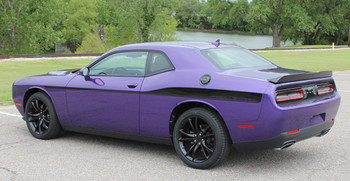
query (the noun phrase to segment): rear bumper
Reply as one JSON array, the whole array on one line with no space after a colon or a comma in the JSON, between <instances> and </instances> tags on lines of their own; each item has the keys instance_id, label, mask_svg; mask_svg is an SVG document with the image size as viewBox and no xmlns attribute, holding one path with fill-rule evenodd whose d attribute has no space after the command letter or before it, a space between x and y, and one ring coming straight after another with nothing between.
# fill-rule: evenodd
<instances>
[{"instance_id":1,"label":"rear bumper","mask_svg":"<svg viewBox=\"0 0 350 181\"><path fill-rule=\"evenodd\" d=\"M233 145L236 149L236 150L240 152L243 151L260 149L264 149L281 148L289 146L295 143L296 142L316 136L322 136L326 134L331 128L334 124L334 120L330 122L327 121L323 123L308 127L303 128L298 130L297 132L291 133L285 132L275 137L270 139L257 141L247 142L233 143Z\"/></svg>"}]
</instances>

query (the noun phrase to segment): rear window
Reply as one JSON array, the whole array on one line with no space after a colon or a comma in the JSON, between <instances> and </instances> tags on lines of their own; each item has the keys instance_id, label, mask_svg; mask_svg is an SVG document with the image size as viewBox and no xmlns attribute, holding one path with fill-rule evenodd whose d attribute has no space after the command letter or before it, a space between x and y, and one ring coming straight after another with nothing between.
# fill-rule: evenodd
<instances>
[{"instance_id":1,"label":"rear window","mask_svg":"<svg viewBox=\"0 0 350 181\"><path fill-rule=\"evenodd\" d=\"M262 57L254 53L244 49L234 48L215 48L213 49L206 49L201 51L201 53L217 67L222 70L234 69L241 68L260 67L273 66L273 64Z\"/></svg>"}]
</instances>

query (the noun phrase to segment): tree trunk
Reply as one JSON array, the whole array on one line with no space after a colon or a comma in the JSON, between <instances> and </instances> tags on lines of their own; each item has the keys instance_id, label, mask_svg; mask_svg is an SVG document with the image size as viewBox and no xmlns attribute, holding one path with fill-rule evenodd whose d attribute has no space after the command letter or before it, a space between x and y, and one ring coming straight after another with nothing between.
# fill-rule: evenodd
<instances>
[{"instance_id":1,"label":"tree trunk","mask_svg":"<svg viewBox=\"0 0 350 181\"><path fill-rule=\"evenodd\" d=\"M280 47L280 44L281 38L280 34L278 30L279 30L279 26L277 25L273 25L273 47Z\"/></svg>"},{"instance_id":2,"label":"tree trunk","mask_svg":"<svg viewBox=\"0 0 350 181\"><path fill-rule=\"evenodd\" d=\"M281 18L282 10L283 0L278 0L278 4L277 5L275 15L276 13L276 19L274 25L272 25L273 35L273 47L280 47L280 44L284 28L283 22L282 24L281 22ZM283 25L280 25L281 24Z\"/></svg>"},{"instance_id":3,"label":"tree trunk","mask_svg":"<svg viewBox=\"0 0 350 181\"><path fill-rule=\"evenodd\" d=\"M339 45L340 35L341 37L341 32L339 29L337 33L336 32L335 41L335 45Z\"/></svg>"}]
</instances>

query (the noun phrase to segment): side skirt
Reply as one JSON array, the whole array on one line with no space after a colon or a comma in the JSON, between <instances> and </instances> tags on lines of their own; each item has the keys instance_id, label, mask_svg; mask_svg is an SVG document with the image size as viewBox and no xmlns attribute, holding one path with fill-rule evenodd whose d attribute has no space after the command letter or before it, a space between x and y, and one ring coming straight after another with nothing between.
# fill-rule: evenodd
<instances>
[{"instance_id":1,"label":"side skirt","mask_svg":"<svg viewBox=\"0 0 350 181\"><path fill-rule=\"evenodd\" d=\"M69 131L81 133L96 135L109 137L123 139L137 141L151 143L167 145L173 145L173 144L170 138L164 138L148 136L141 135L135 134L125 133L110 131L104 130L100 130L89 128L80 127L72 126L63 126L63 128L65 131Z\"/></svg>"}]
</instances>

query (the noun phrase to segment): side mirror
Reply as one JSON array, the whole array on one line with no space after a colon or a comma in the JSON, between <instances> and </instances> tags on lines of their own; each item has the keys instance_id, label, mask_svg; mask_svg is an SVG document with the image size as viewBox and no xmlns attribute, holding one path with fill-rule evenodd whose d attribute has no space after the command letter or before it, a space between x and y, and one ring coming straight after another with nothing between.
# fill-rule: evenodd
<instances>
[{"instance_id":1,"label":"side mirror","mask_svg":"<svg viewBox=\"0 0 350 181\"><path fill-rule=\"evenodd\" d=\"M84 76L86 81L90 80L90 76L89 75L90 69L87 67L86 66L83 70L83 76Z\"/></svg>"}]
</instances>

